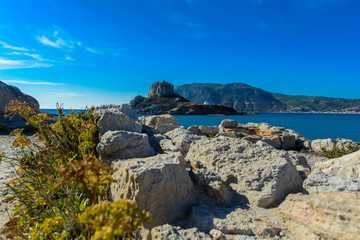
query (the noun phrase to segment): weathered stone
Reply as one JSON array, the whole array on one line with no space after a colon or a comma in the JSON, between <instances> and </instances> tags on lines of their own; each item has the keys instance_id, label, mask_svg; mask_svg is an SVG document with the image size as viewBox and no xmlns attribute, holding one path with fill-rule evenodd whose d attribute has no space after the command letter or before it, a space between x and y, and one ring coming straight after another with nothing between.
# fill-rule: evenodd
<instances>
[{"instance_id":1,"label":"weathered stone","mask_svg":"<svg viewBox=\"0 0 360 240\"><path fill-rule=\"evenodd\" d=\"M248 239L245 237L254 236L250 239L259 239L255 236L261 237L261 239L268 239L280 236L280 231L283 227L279 221L273 219L270 210L258 208L243 209L240 207L222 207L211 205L200 205L194 207L186 222L186 227L197 227L200 231L209 232L211 236L214 231L218 235L223 236L227 239Z\"/></svg>"},{"instance_id":2,"label":"weathered stone","mask_svg":"<svg viewBox=\"0 0 360 240\"><path fill-rule=\"evenodd\" d=\"M203 135L214 136L219 133L219 128L215 126L199 126L200 135L201 134Z\"/></svg>"},{"instance_id":3,"label":"weathered stone","mask_svg":"<svg viewBox=\"0 0 360 240\"><path fill-rule=\"evenodd\" d=\"M151 230L151 239L154 240L182 240L186 239L189 240L196 239L211 240L212 238L207 234L199 231L197 228L183 229L180 227L176 226L172 226L168 224L167 224L160 226L156 227Z\"/></svg>"},{"instance_id":4,"label":"weathered stone","mask_svg":"<svg viewBox=\"0 0 360 240\"><path fill-rule=\"evenodd\" d=\"M201 133L198 126L195 126L193 125L187 128L187 129L191 134L200 135L201 135Z\"/></svg>"},{"instance_id":5,"label":"weathered stone","mask_svg":"<svg viewBox=\"0 0 360 240\"><path fill-rule=\"evenodd\" d=\"M263 137L262 140L263 141L273 147L277 149L281 149L281 141L279 137Z\"/></svg>"},{"instance_id":6,"label":"weathered stone","mask_svg":"<svg viewBox=\"0 0 360 240\"><path fill-rule=\"evenodd\" d=\"M302 190L302 181L295 167L288 158L287 154L283 153L260 141L256 145L242 139L220 137L215 139L207 138L195 141L191 146L185 158L190 161L199 161L205 166L204 171L213 172L217 174L226 183L240 195L244 195L249 199L250 204L265 207L270 207L291 192L297 192Z\"/></svg>"},{"instance_id":7,"label":"weathered stone","mask_svg":"<svg viewBox=\"0 0 360 240\"><path fill-rule=\"evenodd\" d=\"M311 148L314 152L321 153L323 152L323 148L324 149L328 151L332 150L335 145L336 145L336 141L333 139L330 138L326 139L321 139L313 140L311 143Z\"/></svg>"},{"instance_id":8,"label":"weathered stone","mask_svg":"<svg viewBox=\"0 0 360 240\"><path fill-rule=\"evenodd\" d=\"M162 151L167 152L180 152L182 150L181 147L182 146L176 146L174 145L172 140L167 138L160 140L160 146L162 150Z\"/></svg>"},{"instance_id":9,"label":"weathered stone","mask_svg":"<svg viewBox=\"0 0 360 240\"><path fill-rule=\"evenodd\" d=\"M149 212L153 216L153 221L144 225L148 228L174 222L185 216L187 210L193 205L197 203L196 194L193 183L184 167L185 161L180 153L173 154L162 154L147 158L113 162L112 167L117 170L113 175L117 182L111 185L111 196L113 200L125 198L130 199L135 201L138 207Z\"/></svg>"},{"instance_id":10,"label":"weathered stone","mask_svg":"<svg viewBox=\"0 0 360 240\"><path fill-rule=\"evenodd\" d=\"M157 134L151 131L149 131L145 133L148 137L148 140L150 145L155 151L157 153L162 153L164 152L160 144L161 141L168 138L160 134Z\"/></svg>"},{"instance_id":11,"label":"weathered stone","mask_svg":"<svg viewBox=\"0 0 360 240\"><path fill-rule=\"evenodd\" d=\"M221 122L220 126L224 128L236 128L238 124L237 120L225 119Z\"/></svg>"},{"instance_id":12,"label":"weathered stone","mask_svg":"<svg viewBox=\"0 0 360 240\"><path fill-rule=\"evenodd\" d=\"M168 124L177 126L179 125L179 121L174 117L168 114L165 114L161 115L157 115L145 117L145 124L149 126L156 127L163 125L167 125Z\"/></svg>"},{"instance_id":13,"label":"weathered stone","mask_svg":"<svg viewBox=\"0 0 360 240\"><path fill-rule=\"evenodd\" d=\"M176 125L169 124L165 124L163 125L158 126L155 128L155 132L159 134L164 134L173 130L179 127Z\"/></svg>"},{"instance_id":14,"label":"weathered stone","mask_svg":"<svg viewBox=\"0 0 360 240\"><path fill-rule=\"evenodd\" d=\"M140 133L142 130L142 125L138 121L137 115L131 107L127 104L123 104L119 105L103 105L99 107L94 112L100 116L98 123L100 136L104 134L108 131L112 131L121 130Z\"/></svg>"},{"instance_id":15,"label":"weathered stone","mask_svg":"<svg viewBox=\"0 0 360 240\"><path fill-rule=\"evenodd\" d=\"M296 135L292 134L288 132L284 132L281 138L282 142L282 148L286 150L296 150L297 148L296 139Z\"/></svg>"},{"instance_id":16,"label":"weathered stone","mask_svg":"<svg viewBox=\"0 0 360 240\"><path fill-rule=\"evenodd\" d=\"M199 136L191 134L190 132L185 129L180 128L176 128L176 129L166 133L165 136L171 139L171 140L173 144L176 148L180 149L181 153L185 156L192 142L199 139L204 138L204 137Z\"/></svg>"},{"instance_id":17,"label":"weathered stone","mask_svg":"<svg viewBox=\"0 0 360 240\"><path fill-rule=\"evenodd\" d=\"M349 148L352 149L359 149L359 144L353 141L354 140L346 139L339 138L337 139L336 140L336 145L339 149L343 149L348 150Z\"/></svg>"},{"instance_id":18,"label":"weathered stone","mask_svg":"<svg viewBox=\"0 0 360 240\"><path fill-rule=\"evenodd\" d=\"M275 218L280 220L287 228L290 231L289 235L293 239L309 240L318 239L358 239L360 235L360 193L344 192L335 192L331 193L323 193L306 195L298 194L291 194L286 199L279 207L272 210Z\"/></svg>"},{"instance_id":19,"label":"weathered stone","mask_svg":"<svg viewBox=\"0 0 360 240\"><path fill-rule=\"evenodd\" d=\"M164 97L169 96L174 94L174 87L172 84L165 81L161 81L163 82L154 82L151 87L148 94L148 97Z\"/></svg>"},{"instance_id":20,"label":"weathered stone","mask_svg":"<svg viewBox=\"0 0 360 240\"><path fill-rule=\"evenodd\" d=\"M129 105L133 108L134 108L145 99L146 99L146 98L140 95L135 96L130 102Z\"/></svg>"},{"instance_id":21,"label":"weathered stone","mask_svg":"<svg viewBox=\"0 0 360 240\"><path fill-rule=\"evenodd\" d=\"M266 123L260 123L258 127L259 130L270 130L272 126L270 124Z\"/></svg>"},{"instance_id":22,"label":"weathered stone","mask_svg":"<svg viewBox=\"0 0 360 240\"><path fill-rule=\"evenodd\" d=\"M313 171L321 171L330 176L342 177L347 178L356 178L360 179L360 151L355 152L341 157L333 159L323 162L316 163L313 168Z\"/></svg>"},{"instance_id":23,"label":"weathered stone","mask_svg":"<svg viewBox=\"0 0 360 240\"><path fill-rule=\"evenodd\" d=\"M261 141L261 137L252 135L248 135L250 136L246 136L241 139L246 140L252 143L257 143L260 139Z\"/></svg>"},{"instance_id":24,"label":"weathered stone","mask_svg":"<svg viewBox=\"0 0 360 240\"><path fill-rule=\"evenodd\" d=\"M225 240L226 238L225 234L224 234L220 231L216 229L212 229L209 233L213 239L218 240Z\"/></svg>"},{"instance_id":25,"label":"weathered stone","mask_svg":"<svg viewBox=\"0 0 360 240\"><path fill-rule=\"evenodd\" d=\"M207 168L199 161L190 161L190 166L191 164L193 174L191 174L192 179L196 186L202 194L203 198L201 201L202 203L206 202L207 203L221 205L229 205L242 200L237 196L236 192L232 189L215 173L210 171L206 171Z\"/></svg>"},{"instance_id":26,"label":"weathered stone","mask_svg":"<svg viewBox=\"0 0 360 240\"><path fill-rule=\"evenodd\" d=\"M310 193L330 192L353 191L360 191L360 179L350 178L337 177L333 176L329 176L322 172L314 172L313 174L312 172L304 182L303 186L306 191Z\"/></svg>"},{"instance_id":27,"label":"weathered stone","mask_svg":"<svg viewBox=\"0 0 360 240\"><path fill-rule=\"evenodd\" d=\"M311 169L311 168L307 161L307 156L296 151L290 151L286 152L288 153L290 159L295 166L297 166L299 165L309 169Z\"/></svg>"},{"instance_id":28,"label":"weathered stone","mask_svg":"<svg viewBox=\"0 0 360 240\"><path fill-rule=\"evenodd\" d=\"M151 147L149 143L147 135L133 132L121 131L107 131L101 138L100 142L97 146L97 150L99 154L101 160L108 162L118 159L140 158L145 157L152 156L155 152Z\"/></svg>"}]
</instances>

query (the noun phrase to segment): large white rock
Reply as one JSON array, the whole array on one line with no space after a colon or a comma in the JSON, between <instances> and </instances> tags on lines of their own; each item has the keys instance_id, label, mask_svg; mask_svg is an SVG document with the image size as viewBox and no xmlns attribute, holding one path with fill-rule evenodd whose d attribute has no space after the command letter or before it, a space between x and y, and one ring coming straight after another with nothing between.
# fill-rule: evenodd
<instances>
[{"instance_id":1,"label":"large white rock","mask_svg":"<svg viewBox=\"0 0 360 240\"><path fill-rule=\"evenodd\" d=\"M310 193L333 192L339 192L343 191L350 192L359 192L360 190L360 179L350 178L346 178L333 176L329 176L324 173L320 171L318 171L309 175L307 179L305 180L303 185L305 190Z\"/></svg>"},{"instance_id":2,"label":"large white rock","mask_svg":"<svg viewBox=\"0 0 360 240\"><path fill-rule=\"evenodd\" d=\"M312 169L312 172L304 182L304 189L311 193L329 192L350 191L360 191L360 151L359 151L337 158L323 162L319 162L314 165Z\"/></svg>"},{"instance_id":3,"label":"large white rock","mask_svg":"<svg viewBox=\"0 0 360 240\"><path fill-rule=\"evenodd\" d=\"M177 149L174 151L180 151L185 156L188 150L189 150L190 144L196 140L203 138L207 138L205 137L199 136L192 134L187 130L182 128L177 128L165 134L165 136L169 138L171 141L171 143L170 142L166 140L166 144L164 144L163 145L161 140L160 145L165 146L165 145L168 147L165 149L163 148L164 151L173 151L170 149ZM170 144L172 143L173 147Z\"/></svg>"},{"instance_id":4,"label":"large white rock","mask_svg":"<svg viewBox=\"0 0 360 240\"><path fill-rule=\"evenodd\" d=\"M311 144L311 149L315 152L319 153L323 153L323 149L328 150L328 151L332 149L336 144L336 141L333 139L329 138L327 139L317 139L312 141Z\"/></svg>"},{"instance_id":5,"label":"large white rock","mask_svg":"<svg viewBox=\"0 0 360 240\"><path fill-rule=\"evenodd\" d=\"M242 139L220 137L215 139L205 138L192 143L185 158L190 161L198 161L205 166L204 171L208 171L216 173L226 183L238 193L247 197L252 205L256 205L262 207L270 207L288 194L288 193L301 191L302 187L302 181L295 167L291 162L287 154L275 149L264 142L260 141L256 144L250 142Z\"/></svg>"},{"instance_id":6,"label":"large white rock","mask_svg":"<svg viewBox=\"0 0 360 240\"><path fill-rule=\"evenodd\" d=\"M320 171L321 171L330 176L342 177L347 178L356 178L360 179L360 151L359 151L337 158L322 162L317 163L312 167L313 172Z\"/></svg>"},{"instance_id":7,"label":"large white rock","mask_svg":"<svg viewBox=\"0 0 360 240\"><path fill-rule=\"evenodd\" d=\"M151 156L155 153L152 147L150 146L147 135L134 132L122 131L107 131L101 138L99 143L97 146L97 150L99 154L101 160L108 162L119 159L140 158Z\"/></svg>"},{"instance_id":8,"label":"large white rock","mask_svg":"<svg viewBox=\"0 0 360 240\"><path fill-rule=\"evenodd\" d=\"M196 193L192 182L184 166L185 163L181 153L172 153L170 154L160 154L152 157L141 159L134 159L123 161L113 162L112 167L118 170L112 175L118 182L111 184L111 196L113 200L125 198L130 199L135 201L138 207L151 213L153 221L144 225L148 228L168 223L172 223L184 217L187 211L192 206L197 203Z\"/></svg>"},{"instance_id":9,"label":"large white rock","mask_svg":"<svg viewBox=\"0 0 360 240\"><path fill-rule=\"evenodd\" d=\"M94 112L100 116L98 123L100 136L104 134L108 131L125 130L125 131L136 132L140 133L142 130L142 126L139 122L136 114L134 110L127 104L123 104L119 105L103 105L99 107Z\"/></svg>"},{"instance_id":10,"label":"large white rock","mask_svg":"<svg viewBox=\"0 0 360 240\"><path fill-rule=\"evenodd\" d=\"M144 121L146 126L147 125L150 126L155 127L167 124L175 125L177 126L179 125L179 121L174 117L168 114L164 114L162 115L156 115L145 117Z\"/></svg>"},{"instance_id":11,"label":"large white rock","mask_svg":"<svg viewBox=\"0 0 360 240\"><path fill-rule=\"evenodd\" d=\"M225 119L220 123L220 125L221 127L226 128L236 128L238 124L237 120Z\"/></svg>"}]
</instances>

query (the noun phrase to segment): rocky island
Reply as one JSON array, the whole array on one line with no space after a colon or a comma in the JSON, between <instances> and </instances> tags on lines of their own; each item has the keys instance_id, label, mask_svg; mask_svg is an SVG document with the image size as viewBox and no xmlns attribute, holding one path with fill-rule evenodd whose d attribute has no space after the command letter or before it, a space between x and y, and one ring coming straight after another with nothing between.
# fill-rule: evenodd
<instances>
[{"instance_id":1,"label":"rocky island","mask_svg":"<svg viewBox=\"0 0 360 240\"><path fill-rule=\"evenodd\" d=\"M222 105L209 105L193 103L178 94L174 92L174 86L170 83L164 81L162 82L157 82L153 83L151 87L147 98L141 96L137 96L130 102L130 106L134 109L137 114L143 114L156 115L160 114L183 115L208 115L212 114L231 115L244 115L249 114L245 112L241 112L237 111L231 107Z\"/></svg>"}]
</instances>

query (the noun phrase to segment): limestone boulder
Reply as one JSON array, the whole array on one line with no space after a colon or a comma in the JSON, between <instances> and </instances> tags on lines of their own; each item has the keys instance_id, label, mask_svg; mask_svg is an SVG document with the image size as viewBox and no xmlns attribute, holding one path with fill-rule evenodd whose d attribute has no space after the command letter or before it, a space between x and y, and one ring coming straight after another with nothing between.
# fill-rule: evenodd
<instances>
[{"instance_id":1,"label":"limestone boulder","mask_svg":"<svg viewBox=\"0 0 360 240\"><path fill-rule=\"evenodd\" d=\"M144 225L149 228L168 223L172 223L184 217L188 210L197 203L197 198L194 186L184 166L185 163L181 153L172 153L170 154L161 154L151 157L139 159L132 159L125 161L121 161L113 162L112 167L117 170L113 175L117 182L111 185L111 196L113 200L125 198L130 199L135 201L138 207L151 213L153 221Z\"/></svg>"},{"instance_id":2,"label":"limestone boulder","mask_svg":"<svg viewBox=\"0 0 360 240\"><path fill-rule=\"evenodd\" d=\"M212 136L214 136L219 133L219 128L216 126L199 126L199 130L201 135Z\"/></svg>"},{"instance_id":3,"label":"limestone boulder","mask_svg":"<svg viewBox=\"0 0 360 240\"><path fill-rule=\"evenodd\" d=\"M324 173L320 171L316 171L318 172L311 173L308 177L304 182L303 186L306 191L312 194L312 193L331 192L336 192L347 191L360 192L360 179L352 178L348 178L332 176L329 176Z\"/></svg>"},{"instance_id":4,"label":"limestone boulder","mask_svg":"<svg viewBox=\"0 0 360 240\"><path fill-rule=\"evenodd\" d=\"M171 144L169 141L166 141L168 146L167 151L171 151L169 150L173 147L170 147L170 144L174 146L175 149L179 149L181 153L185 156L187 153L189 149L191 143L202 138L207 138L205 137L199 136L191 134L188 130L181 128L177 128L165 134L164 135L171 140ZM159 143L162 144L162 142ZM164 151L166 151L165 148Z\"/></svg>"},{"instance_id":5,"label":"limestone boulder","mask_svg":"<svg viewBox=\"0 0 360 240\"><path fill-rule=\"evenodd\" d=\"M187 129L191 134L200 135L201 135L201 133L199 129L199 126L191 125L193 126L188 127Z\"/></svg>"},{"instance_id":6,"label":"limestone boulder","mask_svg":"<svg viewBox=\"0 0 360 240\"><path fill-rule=\"evenodd\" d=\"M110 162L114 160L121 159L138 158L142 158L150 156L155 154L154 149L150 146L147 135L134 132L122 131L108 131L104 134L103 134L98 145L97 146L97 150L99 154L100 159L106 162Z\"/></svg>"},{"instance_id":7,"label":"limestone boulder","mask_svg":"<svg viewBox=\"0 0 360 240\"><path fill-rule=\"evenodd\" d=\"M330 193L322 193L306 195L300 194L291 194L286 199L279 207L272 210L274 214L274 218L282 222L290 232L291 239L307 240L320 239L358 239L360 235L360 193L348 192L332 192Z\"/></svg>"},{"instance_id":8,"label":"limestone boulder","mask_svg":"<svg viewBox=\"0 0 360 240\"><path fill-rule=\"evenodd\" d=\"M134 110L127 104L123 104L119 105L103 105L95 109L95 114L99 115L98 125L99 131L100 136L104 134L108 131L114 131L121 130L133 132L141 133L142 129L142 125L139 122L136 114Z\"/></svg>"},{"instance_id":9,"label":"limestone boulder","mask_svg":"<svg viewBox=\"0 0 360 240\"><path fill-rule=\"evenodd\" d=\"M271 212L269 210L260 208L250 208L250 209L238 207L223 207L211 205L202 205L194 206L185 224L185 226L189 228L194 227L198 228L201 232L207 232L214 237L215 236L223 237L223 239L279 239L281 236L281 230L285 229L283 225L280 221L274 219Z\"/></svg>"},{"instance_id":10,"label":"limestone boulder","mask_svg":"<svg viewBox=\"0 0 360 240\"><path fill-rule=\"evenodd\" d=\"M297 141L296 135L288 132L283 132L283 135L281 136L282 144L282 148L286 150L296 150L297 148L297 144L296 139Z\"/></svg>"},{"instance_id":11,"label":"limestone boulder","mask_svg":"<svg viewBox=\"0 0 360 240\"><path fill-rule=\"evenodd\" d=\"M239 125L238 124L237 120L226 119L222 121L220 125L221 127L226 128L235 128Z\"/></svg>"},{"instance_id":12,"label":"limestone boulder","mask_svg":"<svg viewBox=\"0 0 360 240\"><path fill-rule=\"evenodd\" d=\"M215 139L207 138L197 140L192 143L186 156L187 161L198 161L205 166L204 171L213 172L217 174L221 179L240 195L245 195L248 199L251 205L263 207L270 207L292 192L298 192L302 190L302 181L300 176L295 167L291 162L287 154L276 149L261 141L255 144L245 140L234 138L220 137Z\"/></svg>"},{"instance_id":13,"label":"limestone boulder","mask_svg":"<svg viewBox=\"0 0 360 240\"><path fill-rule=\"evenodd\" d=\"M324 149L329 151L333 149L332 148L336 146L336 141L333 139L330 138L326 139L317 139L312 141L311 144L311 148L314 152L321 153L323 152L323 148Z\"/></svg>"},{"instance_id":14,"label":"limestone boulder","mask_svg":"<svg viewBox=\"0 0 360 240\"><path fill-rule=\"evenodd\" d=\"M321 171L330 176L342 177L347 178L355 178L360 179L360 151L358 151L353 153L337 158L322 162L320 162L316 163L313 167L313 172L320 171Z\"/></svg>"},{"instance_id":15,"label":"limestone boulder","mask_svg":"<svg viewBox=\"0 0 360 240\"><path fill-rule=\"evenodd\" d=\"M156 127L168 124L177 126L179 125L179 121L174 117L168 114L164 114L162 115L156 115L145 117L145 123L143 123L149 126Z\"/></svg>"},{"instance_id":16,"label":"limestone boulder","mask_svg":"<svg viewBox=\"0 0 360 240\"><path fill-rule=\"evenodd\" d=\"M172 240L197 239L210 240L213 238L207 234L203 232L201 232L196 228L184 229L178 226L174 226L167 224L161 226L155 227L151 230L151 239L154 240Z\"/></svg>"},{"instance_id":17,"label":"limestone boulder","mask_svg":"<svg viewBox=\"0 0 360 240\"><path fill-rule=\"evenodd\" d=\"M273 147L277 149L281 149L282 144L280 138L276 136L273 136L269 137L263 137L262 140L263 141Z\"/></svg>"}]
</instances>

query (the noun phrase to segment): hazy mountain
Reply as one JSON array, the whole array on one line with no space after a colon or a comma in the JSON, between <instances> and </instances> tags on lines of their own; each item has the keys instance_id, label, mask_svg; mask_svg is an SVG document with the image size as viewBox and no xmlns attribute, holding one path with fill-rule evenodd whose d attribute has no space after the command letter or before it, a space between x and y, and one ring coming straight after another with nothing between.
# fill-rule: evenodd
<instances>
[{"instance_id":1,"label":"hazy mountain","mask_svg":"<svg viewBox=\"0 0 360 240\"><path fill-rule=\"evenodd\" d=\"M270 112L288 111L299 112L309 112L313 111L320 112L342 112L353 111L360 112L360 99L350 99L312 96L294 96L277 93L273 93L241 83L218 84L202 83L195 83L177 86L174 91L192 102L201 103L211 100L219 104L227 104L235 109L239 111Z\"/></svg>"},{"instance_id":2,"label":"hazy mountain","mask_svg":"<svg viewBox=\"0 0 360 240\"><path fill-rule=\"evenodd\" d=\"M241 83L219 84L195 83L191 84L181 85L176 87L175 92L189 100L196 103L202 103L211 100L219 104L227 104L235 109L239 111L252 111L256 112L277 111L286 110L286 105L273 97L272 93L263 90L258 88L255 88L249 85Z\"/></svg>"}]
</instances>

